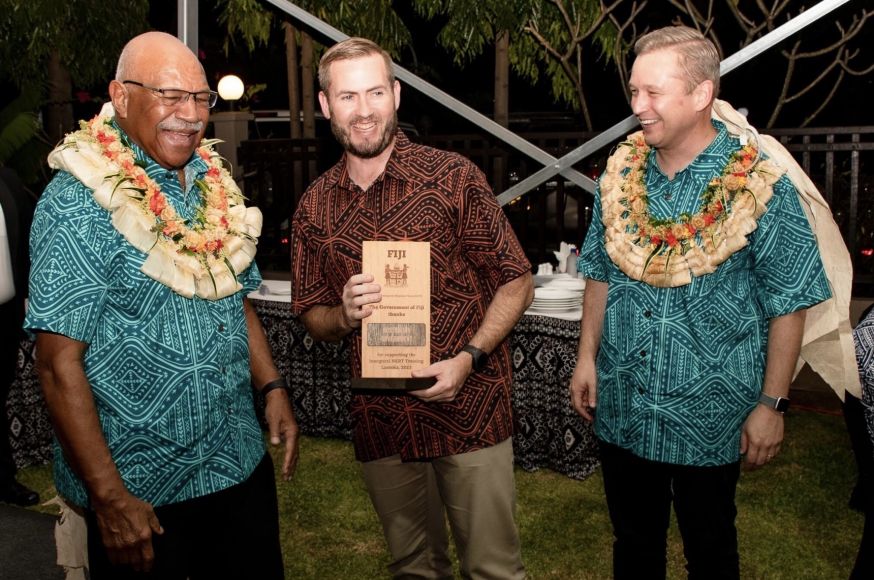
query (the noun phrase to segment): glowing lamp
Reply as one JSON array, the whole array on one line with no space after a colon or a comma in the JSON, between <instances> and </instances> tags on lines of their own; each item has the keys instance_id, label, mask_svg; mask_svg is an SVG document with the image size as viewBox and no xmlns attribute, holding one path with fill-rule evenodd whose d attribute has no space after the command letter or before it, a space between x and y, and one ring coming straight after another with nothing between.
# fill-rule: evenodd
<instances>
[{"instance_id":1,"label":"glowing lamp","mask_svg":"<svg viewBox=\"0 0 874 580\"><path fill-rule=\"evenodd\" d=\"M217 91L223 100L229 101L233 106L233 102L241 98L244 92L244 85L241 79L235 75L226 75L220 79L217 87Z\"/></svg>"}]
</instances>

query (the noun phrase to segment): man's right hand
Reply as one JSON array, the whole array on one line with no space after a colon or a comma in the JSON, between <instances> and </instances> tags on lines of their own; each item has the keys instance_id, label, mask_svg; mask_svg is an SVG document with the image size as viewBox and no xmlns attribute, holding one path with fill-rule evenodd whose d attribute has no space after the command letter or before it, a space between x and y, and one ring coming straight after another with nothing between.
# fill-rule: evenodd
<instances>
[{"instance_id":1,"label":"man's right hand","mask_svg":"<svg viewBox=\"0 0 874 580\"><path fill-rule=\"evenodd\" d=\"M586 361L578 357L578 361L571 379L570 386L570 392L574 409L585 419L591 422L594 416L593 412L597 404L597 377L595 365L593 361Z\"/></svg>"},{"instance_id":2,"label":"man's right hand","mask_svg":"<svg viewBox=\"0 0 874 580\"><path fill-rule=\"evenodd\" d=\"M162 534L163 530L151 504L135 497L126 490L122 490L115 498L102 502L92 501L92 508L95 512L103 543L107 551L108 558L113 564L130 566L135 572L147 572L151 570L154 560L154 552L152 542L152 534Z\"/></svg>"},{"instance_id":3,"label":"man's right hand","mask_svg":"<svg viewBox=\"0 0 874 580\"><path fill-rule=\"evenodd\" d=\"M358 274L349 278L343 289L342 300L342 313L345 324L352 329L361 328L361 320L371 315L372 311L368 305L381 302L381 285L374 283L374 277L370 274Z\"/></svg>"}]
</instances>

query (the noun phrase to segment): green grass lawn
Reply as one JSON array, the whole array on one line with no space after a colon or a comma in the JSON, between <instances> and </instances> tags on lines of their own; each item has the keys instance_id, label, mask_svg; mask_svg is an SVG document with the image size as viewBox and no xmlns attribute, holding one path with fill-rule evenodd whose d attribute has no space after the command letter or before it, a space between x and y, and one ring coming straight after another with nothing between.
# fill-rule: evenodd
<instances>
[{"instance_id":1,"label":"green grass lawn","mask_svg":"<svg viewBox=\"0 0 874 580\"><path fill-rule=\"evenodd\" d=\"M787 415L785 451L767 468L742 474L738 490L738 524L742 578L829 579L847 578L855 557L864 519L845 507L854 481L855 469L842 417L799 410ZM301 440L301 461L294 481L278 484L286 574L288 579L359 579L386 578L387 555L378 522L366 494L349 442L305 437ZM581 579L610 577L612 536L599 471L582 483L547 470L531 473L517 469L518 517L525 563L531 579ZM25 468L19 478L48 498L53 492L48 466ZM672 526L669 553L669 578L685 578L684 564L678 531Z\"/></svg>"}]
</instances>

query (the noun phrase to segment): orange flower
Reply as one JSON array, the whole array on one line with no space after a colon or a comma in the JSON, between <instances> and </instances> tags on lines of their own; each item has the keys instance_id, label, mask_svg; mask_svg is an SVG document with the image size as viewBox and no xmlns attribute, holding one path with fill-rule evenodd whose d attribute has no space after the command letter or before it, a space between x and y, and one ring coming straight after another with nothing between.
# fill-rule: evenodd
<instances>
[{"instance_id":1,"label":"orange flower","mask_svg":"<svg viewBox=\"0 0 874 580\"><path fill-rule=\"evenodd\" d=\"M167 206L166 198L160 192L156 192L149 198L149 208L156 216L160 215Z\"/></svg>"}]
</instances>

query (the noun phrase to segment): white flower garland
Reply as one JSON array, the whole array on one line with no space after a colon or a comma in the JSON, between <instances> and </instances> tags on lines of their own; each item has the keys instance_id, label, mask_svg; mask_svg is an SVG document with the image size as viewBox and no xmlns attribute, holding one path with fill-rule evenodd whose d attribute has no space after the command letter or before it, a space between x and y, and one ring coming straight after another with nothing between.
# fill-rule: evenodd
<instances>
[{"instance_id":1,"label":"white flower garland","mask_svg":"<svg viewBox=\"0 0 874 580\"><path fill-rule=\"evenodd\" d=\"M119 132L111 123L113 115L109 104L89 122L82 121L80 130L70 133L48 157L51 168L67 171L92 190L94 198L100 206L111 212L113 225L129 243L148 255L140 270L183 296L217 300L231 295L242 289L236 275L248 268L255 256L257 239L261 232L262 216L259 209L245 206L242 194L231 176L222 165L220 156L211 147L216 141L203 141L196 152L210 166L204 178L195 182L202 195L202 206L190 224L179 217L158 186L137 163L132 150L125 145Z\"/></svg>"},{"instance_id":2,"label":"white flower garland","mask_svg":"<svg viewBox=\"0 0 874 580\"><path fill-rule=\"evenodd\" d=\"M608 159L607 168L600 182L602 219L605 229L605 248L612 261L629 277L659 287L676 287L689 284L693 275L697 277L711 273L734 253L749 244L746 236L757 228L757 220L766 210L766 205L773 194L773 185L785 171L767 159L757 159L757 150L746 147L729 161L721 176L711 181L702 194L702 209L698 214L682 216L680 220L657 220L648 215L648 197L643 178L650 149L645 143L642 131L628 136Z\"/></svg>"}]
</instances>

